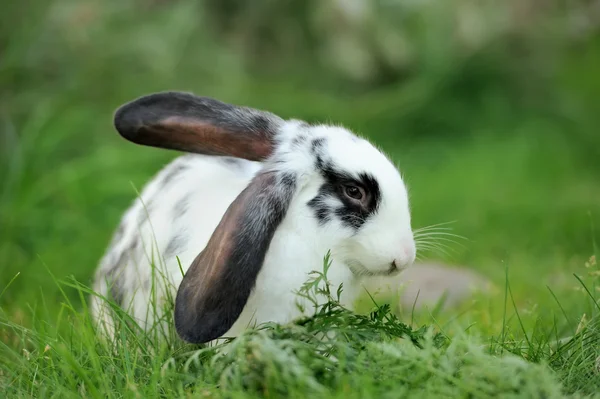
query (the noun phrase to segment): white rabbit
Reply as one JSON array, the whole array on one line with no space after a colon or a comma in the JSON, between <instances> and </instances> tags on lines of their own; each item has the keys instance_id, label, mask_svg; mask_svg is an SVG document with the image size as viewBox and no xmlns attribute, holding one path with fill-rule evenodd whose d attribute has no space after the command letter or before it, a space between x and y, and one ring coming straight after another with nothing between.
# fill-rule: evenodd
<instances>
[{"instance_id":1,"label":"white rabbit","mask_svg":"<svg viewBox=\"0 0 600 399\"><path fill-rule=\"evenodd\" d=\"M331 250L332 263L328 273L329 280L336 286L343 282L342 301L350 308L360 291L360 281L362 276L393 275L414 263L416 251L411 225L407 189L396 167L370 143L341 127L311 124L295 120L286 121L272 114L185 93L165 92L142 97L121 107L115 114L115 127L121 135L134 143L199 154L181 156L168 165L143 189L141 196L126 213L96 274L94 289L103 296L112 298L146 329L162 316L161 303L175 295L174 323L178 334L185 342L200 343L237 335L250 325L271 321L284 323L302 315L296 293L314 270L320 270L326 253ZM110 335L111 314L104 300L92 297L92 314Z\"/></svg>"}]
</instances>

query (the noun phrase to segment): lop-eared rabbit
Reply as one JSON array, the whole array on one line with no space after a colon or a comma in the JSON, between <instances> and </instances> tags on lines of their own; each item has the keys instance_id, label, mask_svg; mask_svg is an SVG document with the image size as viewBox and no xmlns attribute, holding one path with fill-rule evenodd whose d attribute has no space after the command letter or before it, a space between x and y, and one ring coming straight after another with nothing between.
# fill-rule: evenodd
<instances>
[{"instance_id":1,"label":"lop-eared rabbit","mask_svg":"<svg viewBox=\"0 0 600 399\"><path fill-rule=\"evenodd\" d=\"M214 99L181 92L163 92L141 97L117 109L114 122L116 129L125 139L137 144L186 152L159 172L145 187L124 216L96 273L94 288L97 293L114 301L147 330L159 319L168 324L173 316L177 334L188 343L207 343L223 337L235 337L250 325L266 322L286 323L302 315L297 292L307 280L311 271L322 269L324 255L332 253L328 279L335 287L343 283L342 303L350 308L361 291L361 279L366 276L393 276L415 261L416 248L412 230L407 190L398 169L385 155L366 140L340 126L312 124L297 120L285 120L271 113L224 103ZM91 312L102 332L112 337L114 325L111 310L103 299L93 296ZM163 305L167 298L175 298L174 315L164 315Z\"/></svg>"}]
</instances>

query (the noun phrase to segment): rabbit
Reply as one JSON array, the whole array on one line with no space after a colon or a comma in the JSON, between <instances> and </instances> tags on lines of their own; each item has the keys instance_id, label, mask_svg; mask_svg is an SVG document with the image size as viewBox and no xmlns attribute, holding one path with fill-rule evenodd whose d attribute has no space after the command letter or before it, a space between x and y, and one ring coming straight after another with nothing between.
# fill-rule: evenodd
<instances>
[{"instance_id":1,"label":"rabbit","mask_svg":"<svg viewBox=\"0 0 600 399\"><path fill-rule=\"evenodd\" d=\"M309 277L309 272L322 268L324 256L329 252L332 257L327 279L336 287L343 283L341 302L350 308L361 292L361 280L366 276L393 276L415 263L416 247L412 230L407 188L398 169L381 151L365 139L340 126L307 123L296 119L285 120L268 112L225 103L215 99L184 92L160 92L138 98L117 108L114 118L115 128L122 137L135 144L185 152L161 170L143 189L140 196L125 213L95 274L91 304L92 316L105 335L114 334L111 312L103 297L112 299L147 331L158 318L167 324L172 316L177 334L184 342L201 344L239 335L249 326L267 322L286 323L304 315L297 292ZM164 314L161 305L170 298L175 299L172 315Z\"/></svg>"}]
</instances>

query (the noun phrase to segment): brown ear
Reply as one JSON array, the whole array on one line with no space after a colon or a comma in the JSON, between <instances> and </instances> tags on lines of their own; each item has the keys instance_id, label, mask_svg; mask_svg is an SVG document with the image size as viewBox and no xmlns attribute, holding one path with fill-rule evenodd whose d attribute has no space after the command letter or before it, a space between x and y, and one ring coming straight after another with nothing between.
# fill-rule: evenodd
<instances>
[{"instance_id":1,"label":"brown ear","mask_svg":"<svg viewBox=\"0 0 600 399\"><path fill-rule=\"evenodd\" d=\"M115 114L114 123L117 130L127 140L143 145L209 155L227 155L257 161L267 158L273 151L275 136L284 120L274 115L266 112L224 103L214 99L180 92L164 92L141 97L120 107Z\"/></svg>"},{"instance_id":2,"label":"brown ear","mask_svg":"<svg viewBox=\"0 0 600 399\"><path fill-rule=\"evenodd\" d=\"M229 207L205 248L196 258L186 273L177 293L174 316L176 329L181 338L192 343L205 343L220 337L228 331L240 315L254 286L272 238L278 226L285 216L296 185L294 176L279 175L274 171L259 173Z\"/></svg>"}]
</instances>

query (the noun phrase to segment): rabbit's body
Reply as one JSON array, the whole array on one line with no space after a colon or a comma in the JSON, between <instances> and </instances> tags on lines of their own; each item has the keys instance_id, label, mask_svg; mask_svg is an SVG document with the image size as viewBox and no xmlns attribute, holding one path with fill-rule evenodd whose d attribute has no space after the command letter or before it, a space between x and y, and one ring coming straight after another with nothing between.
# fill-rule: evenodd
<instances>
[{"instance_id":1,"label":"rabbit's body","mask_svg":"<svg viewBox=\"0 0 600 399\"><path fill-rule=\"evenodd\" d=\"M102 260L96 276L95 291L116 301L146 330L155 327L163 315L165 302L174 299L183 276L200 250L204 248L228 207L262 167L262 163L227 157L217 157L191 154L178 157L160 171L146 186L125 214L109 248ZM243 312L225 336L235 336L251 324L271 321L284 323L302 314L295 304L304 302L295 293L308 278L311 271L319 268L328 249L327 243L317 239L318 235L311 223L297 224L298 219L308 222L315 219L308 213L298 218L286 218L275 234L253 291ZM334 286L344 284L342 300L349 306L356 296L358 284L357 279L348 268L333 262L327 277ZM102 309L103 299L92 298L94 314L98 317Z\"/></svg>"},{"instance_id":2,"label":"rabbit's body","mask_svg":"<svg viewBox=\"0 0 600 399\"><path fill-rule=\"evenodd\" d=\"M285 121L275 115L184 93L160 93L138 99L120 108L115 117L116 129L129 140L141 144L204 154L181 156L162 170L143 190L140 197L126 213L96 275L95 290L102 296L111 297L147 330L161 318L163 327L172 317L163 313L165 302L175 297L174 321L179 336L188 342L207 342L226 336L234 336L250 325L266 322L288 322L301 314L297 292L308 279L310 271L321 270L325 255L330 252L332 261L327 278L336 287L343 283L342 303L350 307L358 294L361 276L392 275L413 264L416 250L411 228L406 187L396 167L373 145L343 128L327 125L312 125L296 120ZM94 298L92 304L94 318L111 333L112 316L104 301Z\"/></svg>"}]
</instances>

